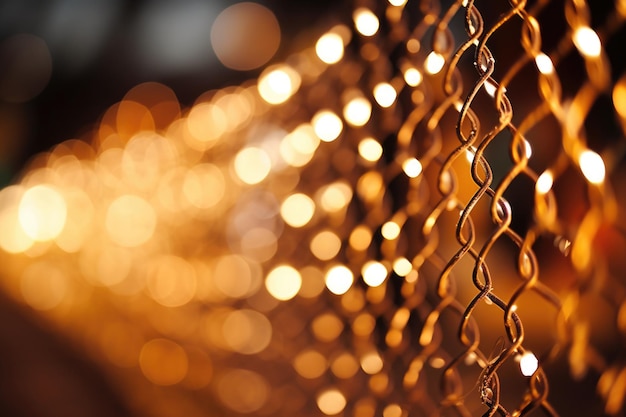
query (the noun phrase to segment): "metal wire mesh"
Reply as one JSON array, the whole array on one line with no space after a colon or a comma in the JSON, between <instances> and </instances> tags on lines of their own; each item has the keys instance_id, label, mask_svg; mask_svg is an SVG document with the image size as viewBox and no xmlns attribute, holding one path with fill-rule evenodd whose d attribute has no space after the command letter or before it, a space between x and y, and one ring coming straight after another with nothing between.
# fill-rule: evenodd
<instances>
[{"instance_id":1,"label":"metal wire mesh","mask_svg":"<svg viewBox=\"0 0 626 417\"><path fill-rule=\"evenodd\" d=\"M622 414L626 379L623 353L626 316L623 274L626 249L623 191L625 179L626 80L622 48L626 3L591 5L583 1L400 1L355 3L350 24L339 20L311 47L270 68L254 83L202 96L192 108L163 116L136 91L108 112L94 132L93 147L70 141L34 162L20 184L3 191L4 250L13 254L3 262L16 279L4 282L7 291L44 313L80 343L127 389L130 403L147 416L224 414L385 416L433 415ZM46 217L25 198L47 187L47 214L55 192L66 202L65 228L42 238ZM22 236L25 211L40 228ZM141 125L147 113L157 121L151 126ZM153 86L170 105L165 88Z\"/></svg>"}]
</instances>

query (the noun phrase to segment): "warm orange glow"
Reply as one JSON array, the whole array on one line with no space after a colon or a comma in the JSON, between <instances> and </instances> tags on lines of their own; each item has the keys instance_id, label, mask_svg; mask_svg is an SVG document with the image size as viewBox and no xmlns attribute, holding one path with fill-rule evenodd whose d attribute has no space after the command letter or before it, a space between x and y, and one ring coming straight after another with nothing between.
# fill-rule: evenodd
<instances>
[{"instance_id":1,"label":"warm orange glow","mask_svg":"<svg viewBox=\"0 0 626 417\"><path fill-rule=\"evenodd\" d=\"M312 199L305 194L299 193L295 193L286 198L281 205L280 211L282 219L289 225L296 228L303 227L311 221L315 212L315 204Z\"/></svg>"},{"instance_id":2,"label":"warm orange glow","mask_svg":"<svg viewBox=\"0 0 626 417\"><path fill-rule=\"evenodd\" d=\"M429 73L434 75L440 72L445 64L445 58L440 54L436 52L432 51L427 57L424 64L425 66L425 70Z\"/></svg>"},{"instance_id":3,"label":"warm orange glow","mask_svg":"<svg viewBox=\"0 0 626 417\"><path fill-rule=\"evenodd\" d=\"M67 214L67 205L63 197L58 191L51 187L46 185L38 185L25 191L20 202L18 215L20 224L27 236L35 241L45 241L54 239L61 233L65 225Z\"/></svg>"},{"instance_id":4,"label":"warm orange glow","mask_svg":"<svg viewBox=\"0 0 626 417\"><path fill-rule=\"evenodd\" d=\"M262 351L269 345L272 335L272 326L269 320L262 314L254 310L248 309L230 311L226 316L222 324L222 333L227 345L234 351L239 353L248 355L258 353Z\"/></svg>"},{"instance_id":5,"label":"warm orange glow","mask_svg":"<svg viewBox=\"0 0 626 417\"><path fill-rule=\"evenodd\" d=\"M184 305L191 301L196 292L197 280L195 271L191 265L182 258L171 255L167 255L156 260L148 271L147 284L148 289L153 299L160 304L169 307L176 307Z\"/></svg>"},{"instance_id":6,"label":"warm orange glow","mask_svg":"<svg viewBox=\"0 0 626 417\"><path fill-rule=\"evenodd\" d=\"M320 189L318 196L318 201L324 211L332 213L338 212L346 207L349 203L353 195L352 190L346 182L342 181L338 181Z\"/></svg>"},{"instance_id":7,"label":"warm orange glow","mask_svg":"<svg viewBox=\"0 0 626 417\"><path fill-rule=\"evenodd\" d=\"M315 47L317 55L324 63L330 64L334 64L340 61L344 54L344 42L341 36L335 33L327 33L320 37L320 38L317 42Z\"/></svg>"},{"instance_id":8,"label":"warm orange glow","mask_svg":"<svg viewBox=\"0 0 626 417\"><path fill-rule=\"evenodd\" d=\"M382 236L386 239L388 240L392 240L396 239L399 235L401 231L400 225L399 225L395 222L391 221L388 221L382 225L381 232Z\"/></svg>"},{"instance_id":9,"label":"warm orange glow","mask_svg":"<svg viewBox=\"0 0 626 417\"><path fill-rule=\"evenodd\" d=\"M298 270L288 265L279 265L269 272L265 280L265 286L269 293L275 298L279 300L288 300L294 298L300 289L302 284L302 278Z\"/></svg>"},{"instance_id":10,"label":"warm orange glow","mask_svg":"<svg viewBox=\"0 0 626 417\"><path fill-rule=\"evenodd\" d=\"M270 393L270 387L265 379L257 373L246 369L230 369L219 380L217 388L219 399L230 409L238 413L248 414L256 412L263 407L268 400Z\"/></svg>"},{"instance_id":11,"label":"warm orange glow","mask_svg":"<svg viewBox=\"0 0 626 417\"><path fill-rule=\"evenodd\" d=\"M298 374L307 379L314 379L320 377L325 372L328 365L325 356L314 350L305 350L297 355L293 361L293 365Z\"/></svg>"},{"instance_id":12,"label":"warm orange glow","mask_svg":"<svg viewBox=\"0 0 626 417\"><path fill-rule=\"evenodd\" d=\"M539 53L535 58L535 62L540 73L546 75L554 73L554 66L551 59L544 53Z\"/></svg>"},{"instance_id":13,"label":"warm orange glow","mask_svg":"<svg viewBox=\"0 0 626 417\"><path fill-rule=\"evenodd\" d=\"M574 44L578 50L582 55L594 58L600 56L602 48L601 42L597 34L594 30L589 27L585 26L581 26L575 30L573 36L573 40Z\"/></svg>"},{"instance_id":14,"label":"warm orange glow","mask_svg":"<svg viewBox=\"0 0 626 417\"><path fill-rule=\"evenodd\" d=\"M259 93L263 99L269 103L274 105L283 103L289 99L298 89L301 81L300 76L295 70L287 65L270 67L264 71L259 78L258 89Z\"/></svg>"},{"instance_id":15,"label":"warm orange glow","mask_svg":"<svg viewBox=\"0 0 626 417\"><path fill-rule=\"evenodd\" d=\"M407 176L411 178L415 178L419 176L422 172L422 165L418 159L414 158L410 158L406 160L402 164L403 169Z\"/></svg>"},{"instance_id":16,"label":"warm orange glow","mask_svg":"<svg viewBox=\"0 0 626 417\"><path fill-rule=\"evenodd\" d=\"M579 162L582 173L589 182L593 184L600 184L604 182L606 171L603 159L598 154L590 150L584 150L579 156Z\"/></svg>"},{"instance_id":17,"label":"warm orange glow","mask_svg":"<svg viewBox=\"0 0 626 417\"><path fill-rule=\"evenodd\" d=\"M317 404L320 410L326 415L336 415L340 413L345 407L347 403L345 396L338 390L334 389L324 391L318 395L317 400Z\"/></svg>"},{"instance_id":18,"label":"warm orange glow","mask_svg":"<svg viewBox=\"0 0 626 417\"><path fill-rule=\"evenodd\" d=\"M359 143L358 147L359 155L364 159L368 161L373 162L378 161L381 157L383 153L383 149L379 142L372 138L365 138Z\"/></svg>"},{"instance_id":19,"label":"warm orange glow","mask_svg":"<svg viewBox=\"0 0 626 417\"><path fill-rule=\"evenodd\" d=\"M382 263L375 261L368 261L362 268L362 274L364 282L369 286L374 287L380 286L384 282L387 277L388 273L387 269Z\"/></svg>"},{"instance_id":20,"label":"warm orange glow","mask_svg":"<svg viewBox=\"0 0 626 417\"><path fill-rule=\"evenodd\" d=\"M177 384L186 376L188 369L188 359L185 351L176 343L167 339L159 338L148 341L142 348L139 359L139 363L141 370L147 379L155 384L164 386Z\"/></svg>"},{"instance_id":21,"label":"warm orange glow","mask_svg":"<svg viewBox=\"0 0 626 417\"><path fill-rule=\"evenodd\" d=\"M338 138L343 129L343 124L340 118L334 113L328 110L322 110L315 114L312 119L312 124L315 132L320 139L325 142L331 142Z\"/></svg>"},{"instance_id":22,"label":"warm orange glow","mask_svg":"<svg viewBox=\"0 0 626 417\"><path fill-rule=\"evenodd\" d=\"M110 203L106 213L105 224L106 230L111 240L118 245L126 247L134 247L139 246L147 242L153 235L156 229L157 217L153 207L145 200L138 196L129 194L118 197L114 201Z\"/></svg>"},{"instance_id":23,"label":"warm orange glow","mask_svg":"<svg viewBox=\"0 0 626 417\"><path fill-rule=\"evenodd\" d=\"M397 97L397 93L395 89L391 84L387 83L378 83L374 88L373 94L377 103L382 107L386 108L392 106L395 101Z\"/></svg>"},{"instance_id":24,"label":"warm orange glow","mask_svg":"<svg viewBox=\"0 0 626 417\"><path fill-rule=\"evenodd\" d=\"M337 265L330 268L327 272L325 278L325 282L327 287L333 294L340 295L346 293L350 288L354 280L354 277L351 271L346 266L342 265Z\"/></svg>"},{"instance_id":25,"label":"warm orange glow","mask_svg":"<svg viewBox=\"0 0 626 417\"><path fill-rule=\"evenodd\" d=\"M251 185L257 184L263 181L269 174L272 166L270 157L265 150L255 147L247 147L237 153L234 162L234 166L235 172L238 178L245 183Z\"/></svg>"},{"instance_id":26,"label":"warm orange glow","mask_svg":"<svg viewBox=\"0 0 626 417\"><path fill-rule=\"evenodd\" d=\"M520 359L520 370L523 375L528 377L533 375L538 368L538 360L535 355L531 352L525 352Z\"/></svg>"},{"instance_id":27,"label":"warm orange glow","mask_svg":"<svg viewBox=\"0 0 626 417\"><path fill-rule=\"evenodd\" d=\"M325 261L333 259L339 252L341 248L341 240L335 233L329 230L324 230L315 235L311 241L310 248L311 252L319 259Z\"/></svg>"},{"instance_id":28,"label":"warm orange glow","mask_svg":"<svg viewBox=\"0 0 626 417\"><path fill-rule=\"evenodd\" d=\"M344 117L349 124L355 126L364 126L369 120L371 115L372 107L370 102L366 98L362 97L355 97L346 103L344 107L343 112Z\"/></svg>"},{"instance_id":29,"label":"warm orange glow","mask_svg":"<svg viewBox=\"0 0 626 417\"><path fill-rule=\"evenodd\" d=\"M373 36L379 30L380 23L376 15L370 10L366 8L359 8L354 11L353 16L355 26L358 32L365 36Z\"/></svg>"},{"instance_id":30,"label":"warm orange glow","mask_svg":"<svg viewBox=\"0 0 626 417\"><path fill-rule=\"evenodd\" d=\"M536 189L537 193L541 194L545 194L549 192L552 187L553 183L553 177L551 171L546 171L541 174L536 183Z\"/></svg>"}]
</instances>

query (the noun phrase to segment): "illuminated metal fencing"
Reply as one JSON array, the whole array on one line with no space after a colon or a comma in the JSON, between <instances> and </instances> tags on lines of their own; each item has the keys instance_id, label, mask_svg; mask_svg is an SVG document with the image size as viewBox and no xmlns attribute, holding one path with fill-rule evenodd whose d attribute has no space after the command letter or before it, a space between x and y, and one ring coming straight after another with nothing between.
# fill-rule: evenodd
<instances>
[{"instance_id":1,"label":"illuminated metal fencing","mask_svg":"<svg viewBox=\"0 0 626 417\"><path fill-rule=\"evenodd\" d=\"M125 388L130 404L148 415L326 415L402 417L428 415L621 414L626 393L624 272L626 268L625 201L626 60L624 53L626 2L592 6L582 1L357 1L350 23L338 21L314 45L267 69L255 82L202 95L191 108L182 110L170 89L155 83L141 84L107 112L94 132L92 145L70 140L34 161L19 184L3 189L0 245L4 250L5 290L41 312L87 351Z\"/></svg>"}]
</instances>

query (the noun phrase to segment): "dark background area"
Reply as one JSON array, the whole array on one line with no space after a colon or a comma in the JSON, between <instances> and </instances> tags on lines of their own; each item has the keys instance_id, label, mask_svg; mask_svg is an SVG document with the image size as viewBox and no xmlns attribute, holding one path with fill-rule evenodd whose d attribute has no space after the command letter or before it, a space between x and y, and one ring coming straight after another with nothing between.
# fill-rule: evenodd
<instances>
[{"instance_id":1,"label":"dark background area","mask_svg":"<svg viewBox=\"0 0 626 417\"><path fill-rule=\"evenodd\" d=\"M41 92L31 99L18 102L0 97L0 184L5 185L13 179L29 158L67 139L78 138L93 125L108 107L121 99L128 90L137 84L148 81L161 82L174 90L183 106L192 104L195 98L207 90L236 84L255 77L259 71L235 71L227 69L219 62L211 48L210 27L218 13L229 6L241 2L230 0L0 0L0 87L11 78L11 67L16 59L16 53L6 46L6 40L18 34L33 34L48 43L52 67L49 80ZM294 39L314 35L317 27L329 14L345 7L348 3L329 0L258 0L275 13L281 27L282 37L280 48L271 62L285 58L293 49Z\"/></svg>"}]
</instances>

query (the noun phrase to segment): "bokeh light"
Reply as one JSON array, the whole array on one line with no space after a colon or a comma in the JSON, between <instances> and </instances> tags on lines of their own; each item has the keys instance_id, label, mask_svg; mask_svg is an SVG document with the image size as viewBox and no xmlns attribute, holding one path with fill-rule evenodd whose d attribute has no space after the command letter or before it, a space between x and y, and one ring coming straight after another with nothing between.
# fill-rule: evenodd
<instances>
[{"instance_id":1,"label":"bokeh light","mask_svg":"<svg viewBox=\"0 0 626 417\"><path fill-rule=\"evenodd\" d=\"M157 385L167 386L176 384L183 380L187 373L188 369L188 358L186 353L180 345L170 340L162 338L157 338L149 341L143 345L139 358L139 364L143 373L148 380Z\"/></svg>"},{"instance_id":2,"label":"bokeh light","mask_svg":"<svg viewBox=\"0 0 626 417\"><path fill-rule=\"evenodd\" d=\"M252 185L262 182L268 175L271 169L271 161L270 157L265 150L257 147L247 147L240 151L236 156L234 162L234 167L237 177L247 184Z\"/></svg>"},{"instance_id":3,"label":"bokeh light","mask_svg":"<svg viewBox=\"0 0 626 417\"><path fill-rule=\"evenodd\" d=\"M326 415L336 415L342 412L345 407L347 402L345 396L338 390L334 389L330 389L323 392L318 395L317 400L317 404L320 410Z\"/></svg>"},{"instance_id":4,"label":"bokeh light","mask_svg":"<svg viewBox=\"0 0 626 417\"><path fill-rule=\"evenodd\" d=\"M157 217L153 207L144 199L136 195L124 195L117 198L109 204L106 215L105 224L106 230L112 241L121 246L128 247L135 247L146 243L153 235L156 229Z\"/></svg>"},{"instance_id":5,"label":"bokeh light","mask_svg":"<svg viewBox=\"0 0 626 417\"><path fill-rule=\"evenodd\" d=\"M305 194L299 193L295 193L286 198L281 205L280 212L283 219L288 225L298 228L307 225L311 220L315 212L315 203L310 197Z\"/></svg>"},{"instance_id":6,"label":"bokeh light","mask_svg":"<svg viewBox=\"0 0 626 417\"><path fill-rule=\"evenodd\" d=\"M339 34L330 32L332 33L327 33L321 36L317 42L315 47L317 55L324 63L330 64L334 64L340 61L344 54L344 42L342 38Z\"/></svg>"},{"instance_id":7,"label":"bokeh light","mask_svg":"<svg viewBox=\"0 0 626 417\"><path fill-rule=\"evenodd\" d=\"M346 266L342 265L335 265L328 270L325 276L325 282L327 287L333 294L340 295L346 293L351 287L353 283L354 279L353 273Z\"/></svg>"},{"instance_id":8,"label":"bokeh light","mask_svg":"<svg viewBox=\"0 0 626 417\"><path fill-rule=\"evenodd\" d=\"M214 21L211 30L211 44L219 60L228 68L242 71L255 69L267 63L275 54L280 44L281 38L280 26L273 12L267 8L257 3L243 2L231 6L223 10Z\"/></svg>"},{"instance_id":9,"label":"bokeh light","mask_svg":"<svg viewBox=\"0 0 626 417\"><path fill-rule=\"evenodd\" d=\"M289 300L296 296L302 285L302 278L298 270L288 265L279 265L269 272L265 280L265 285L269 293L275 298L279 300Z\"/></svg>"},{"instance_id":10,"label":"bokeh light","mask_svg":"<svg viewBox=\"0 0 626 417\"><path fill-rule=\"evenodd\" d=\"M22 228L27 235L35 241L44 241L51 240L57 237L64 228L67 216L67 205L62 195L52 187L45 185L38 185L25 191L19 205L19 221Z\"/></svg>"}]
</instances>

